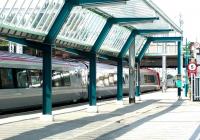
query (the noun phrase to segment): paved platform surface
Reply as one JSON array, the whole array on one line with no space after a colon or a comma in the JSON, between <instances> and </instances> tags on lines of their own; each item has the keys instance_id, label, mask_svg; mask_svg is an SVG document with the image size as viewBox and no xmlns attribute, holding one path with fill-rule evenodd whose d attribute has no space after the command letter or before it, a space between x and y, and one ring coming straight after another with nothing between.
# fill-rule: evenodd
<instances>
[{"instance_id":1,"label":"paved platform surface","mask_svg":"<svg viewBox=\"0 0 200 140\"><path fill-rule=\"evenodd\" d=\"M142 95L142 100L130 105L128 103L128 99L124 99L124 105L119 105L114 101L107 101L103 103L99 103L98 106L99 113L88 113L86 110L87 106L75 107L61 110L54 112L54 122L49 122L43 121L38 118L39 114L30 115L19 117L0 119L0 139L19 140L37 140L41 139L50 140L70 139L77 140L88 140L92 139L105 140L115 139L124 140L149 140L153 139L158 140L193 140L200 139L200 102L192 102L184 97L178 100L177 95L177 89L168 89L166 93L156 92Z\"/></svg>"}]
</instances>

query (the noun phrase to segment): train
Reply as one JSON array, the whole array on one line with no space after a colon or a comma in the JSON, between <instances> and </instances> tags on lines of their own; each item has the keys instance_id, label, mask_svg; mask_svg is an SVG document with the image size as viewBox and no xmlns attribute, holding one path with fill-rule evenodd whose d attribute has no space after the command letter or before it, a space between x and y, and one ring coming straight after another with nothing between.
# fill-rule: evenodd
<instances>
[{"instance_id":1,"label":"train","mask_svg":"<svg viewBox=\"0 0 200 140\"><path fill-rule=\"evenodd\" d=\"M0 113L14 110L25 109L42 106L42 82L43 84L42 75L42 58L25 54L19 54L0 51ZM64 60L52 58L52 99L53 105L75 103L81 101L88 101L88 71L89 63L84 61L72 60L70 59ZM112 97L116 96L117 88L117 66L112 65L97 63L97 74L96 78L97 92L97 99ZM153 70L147 69L140 69L141 83L141 91L143 92L151 90L160 90L160 83L159 74ZM128 78L128 68L123 68L123 93L124 95L128 94L129 81Z\"/></svg>"}]
</instances>

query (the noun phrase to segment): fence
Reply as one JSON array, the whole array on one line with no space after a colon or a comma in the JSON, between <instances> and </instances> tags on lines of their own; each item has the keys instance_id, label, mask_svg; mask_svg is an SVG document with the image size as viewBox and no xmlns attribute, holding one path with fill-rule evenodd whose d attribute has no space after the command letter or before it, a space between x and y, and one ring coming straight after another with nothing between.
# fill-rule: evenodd
<instances>
[{"instance_id":1,"label":"fence","mask_svg":"<svg viewBox=\"0 0 200 140\"><path fill-rule=\"evenodd\" d=\"M191 76L191 89L192 99L191 97L192 101L200 101L200 77Z\"/></svg>"}]
</instances>

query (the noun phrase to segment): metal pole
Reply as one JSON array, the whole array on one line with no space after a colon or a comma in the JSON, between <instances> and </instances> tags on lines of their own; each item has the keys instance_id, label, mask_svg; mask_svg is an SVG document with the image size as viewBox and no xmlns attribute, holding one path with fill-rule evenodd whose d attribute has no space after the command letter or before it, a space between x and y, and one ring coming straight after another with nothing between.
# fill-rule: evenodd
<instances>
[{"instance_id":1,"label":"metal pole","mask_svg":"<svg viewBox=\"0 0 200 140\"><path fill-rule=\"evenodd\" d=\"M89 95L88 93L89 99L89 105L92 106L96 106L96 55L95 53L91 53L90 57L89 74L89 81L90 79L89 84Z\"/></svg>"},{"instance_id":2,"label":"metal pole","mask_svg":"<svg viewBox=\"0 0 200 140\"><path fill-rule=\"evenodd\" d=\"M140 62L138 62L137 65L137 76L136 89L136 96L140 96L141 95L140 88Z\"/></svg>"},{"instance_id":3,"label":"metal pole","mask_svg":"<svg viewBox=\"0 0 200 140\"><path fill-rule=\"evenodd\" d=\"M52 113L52 56L51 58L52 54L52 49L50 46L49 49L44 51L43 52L43 115L51 115Z\"/></svg>"},{"instance_id":4,"label":"metal pole","mask_svg":"<svg viewBox=\"0 0 200 140\"><path fill-rule=\"evenodd\" d=\"M181 75L181 41L178 41L178 75ZM180 98L181 94L181 88L182 87L178 88L178 95Z\"/></svg>"},{"instance_id":5,"label":"metal pole","mask_svg":"<svg viewBox=\"0 0 200 140\"><path fill-rule=\"evenodd\" d=\"M187 97L188 89L189 86L188 83L189 85L188 80L188 72L187 68L189 63L189 53L187 43L187 38L186 40L186 45L185 50L186 48L185 53L185 97Z\"/></svg>"},{"instance_id":6,"label":"metal pole","mask_svg":"<svg viewBox=\"0 0 200 140\"><path fill-rule=\"evenodd\" d=\"M133 42L134 46L133 44L129 49L129 103L135 103L135 39L134 37L134 44Z\"/></svg>"},{"instance_id":7,"label":"metal pole","mask_svg":"<svg viewBox=\"0 0 200 140\"><path fill-rule=\"evenodd\" d=\"M118 60L117 73L117 101L119 101L123 100L123 58L119 58Z\"/></svg>"}]
</instances>

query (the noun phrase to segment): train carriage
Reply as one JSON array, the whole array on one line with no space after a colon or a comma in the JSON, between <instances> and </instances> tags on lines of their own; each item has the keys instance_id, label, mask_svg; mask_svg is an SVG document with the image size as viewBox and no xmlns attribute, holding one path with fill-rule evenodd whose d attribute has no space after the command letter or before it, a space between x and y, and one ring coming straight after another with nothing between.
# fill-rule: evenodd
<instances>
[{"instance_id":1,"label":"train carriage","mask_svg":"<svg viewBox=\"0 0 200 140\"><path fill-rule=\"evenodd\" d=\"M0 52L0 112L2 112L17 109L23 109L33 107L38 107L42 105L42 82L43 84L42 75L42 60L41 58L24 54L16 54L5 52ZM88 62L80 62L73 60L65 60L52 59L52 80L53 94L52 98L53 100L53 104L65 104L79 101L88 99L88 94L87 90L88 84ZM101 64L97 63L97 98L113 97L116 96L117 86L117 67L105 64ZM151 90L158 90L160 85L159 84L159 75L155 71L146 69L141 69L141 91L143 92ZM128 94L128 70L124 68L123 82L124 86L124 94Z\"/></svg>"}]
</instances>

